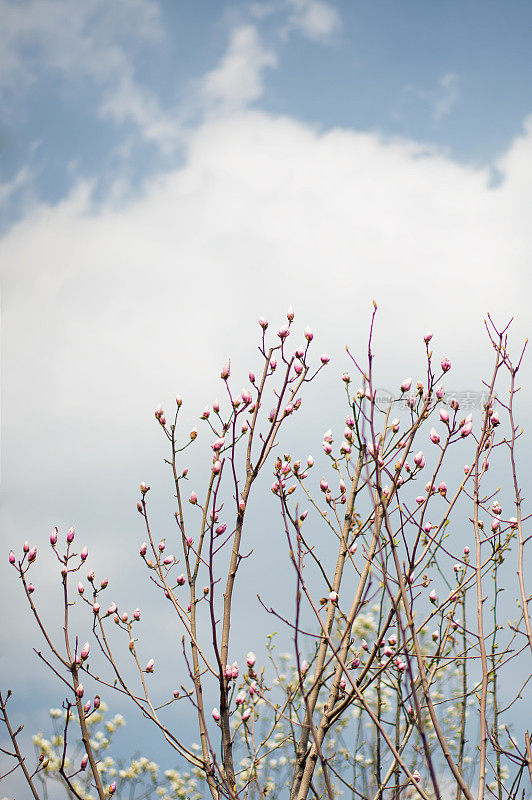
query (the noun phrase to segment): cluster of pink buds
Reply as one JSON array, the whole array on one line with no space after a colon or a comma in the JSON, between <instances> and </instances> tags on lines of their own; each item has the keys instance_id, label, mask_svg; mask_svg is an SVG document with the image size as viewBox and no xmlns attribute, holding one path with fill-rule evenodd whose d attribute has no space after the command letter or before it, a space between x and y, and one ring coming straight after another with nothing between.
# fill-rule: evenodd
<instances>
[{"instance_id":1,"label":"cluster of pink buds","mask_svg":"<svg viewBox=\"0 0 532 800\"><path fill-rule=\"evenodd\" d=\"M425 465L425 459L422 451L417 452L414 457L414 462L416 466L420 469L422 469Z\"/></svg>"},{"instance_id":2,"label":"cluster of pink buds","mask_svg":"<svg viewBox=\"0 0 532 800\"><path fill-rule=\"evenodd\" d=\"M158 405L156 409L155 410L155 416L156 418L162 426L165 426L166 422L166 420L163 409L161 405Z\"/></svg>"},{"instance_id":3,"label":"cluster of pink buds","mask_svg":"<svg viewBox=\"0 0 532 800\"><path fill-rule=\"evenodd\" d=\"M471 433L473 424L472 419L472 414L469 414L460 424L460 428L461 430L460 434L462 438L466 437Z\"/></svg>"},{"instance_id":4,"label":"cluster of pink buds","mask_svg":"<svg viewBox=\"0 0 532 800\"><path fill-rule=\"evenodd\" d=\"M225 676L227 681L233 680L237 680L239 673L239 669L236 661L231 665L227 665L225 671Z\"/></svg>"}]
</instances>

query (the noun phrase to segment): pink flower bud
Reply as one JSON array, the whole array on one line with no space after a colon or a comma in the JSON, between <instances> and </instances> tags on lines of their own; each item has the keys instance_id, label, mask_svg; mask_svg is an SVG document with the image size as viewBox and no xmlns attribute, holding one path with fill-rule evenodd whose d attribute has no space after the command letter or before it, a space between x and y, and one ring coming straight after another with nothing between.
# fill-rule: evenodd
<instances>
[{"instance_id":1,"label":"pink flower bud","mask_svg":"<svg viewBox=\"0 0 532 800\"><path fill-rule=\"evenodd\" d=\"M236 661L235 661L232 666L231 671L231 676L233 680L237 680L239 673L239 669Z\"/></svg>"},{"instance_id":2,"label":"pink flower bud","mask_svg":"<svg viewBox=\"0 0 532 800\"><path fill-rule=\"evenodd\" d=\"M100 610L100 606L99 603L95 602L93 605L93 612L94 614L98 614Z\"/></svg>"},{"instance_id":3,"label":"pink flower bud","mask_svg":"<svg viewBox=\"0 0 532 800\"><path fill-rule=\"evenodd\" d=\"M436 390L436 396L438 400L442 400L445 394L443 386L439 386Z\"/></svg>"},{"instance_id":4,"label":"pink flower bud","mask_svg":"<svg viewBox=\"0 0 532 800\"><path fill-rule=\"evenodd\" d=\"M74 527L71 527L67 533L66 539L67 543L70 543L74 540L75 536L75 531Z\"/></svg>"},{"instance_id":5,"label":"pink flower bud","mask_svg":"<svg viewBox=\"0 0 532 800\"><path fill-rule=\"evenodd\" d=\"M184 585L186 581L186 576L183 574L182 574L178 576L176 580L177 584L180 586Z\"/></svg>"},{"instance_id":6,"label":"pink flower bud","mask_svg":"<svg viewBox=\"0 0 532 800\"><path fill-rule=\"evenodd\" d=\"M154 659L152 658L147 662L145 670L148 673L153 673L154 671Z\"/></svg>"},{"instance_id":7,"label":"pink flower bud","mask_svg":"<svg viewBox=\"0 0 532 800\"><path fill-rule=\"evenodd\" d=\"M28 586L28 594L32 594L35 590L33 583L30 583Z\"/></svg>"},{"instance_id":8,"label":"pink flower bud","mask_svg":"<svg viewBox=\"0 0 532 800\"><path fill-rule=\"evenodd\" d=\"M467 556L470 552L470 548L467 546L465 546L464 549L464 555L466 555Z\"/></svg>"},{"instance_id":9,"label":"pink flower bud","mask_svg":"<svg viewBox=\"0 0 532 800\"><path fill-rule=\"evenodd\" d=\"M448 372L451 368L451 363L449 359L445 357L444 357L441 362L441 367L444 372Z\"/></svg>"},{"instance_id":10,"label":"pink flower bud","mask_svg":"<svg viewBox=\"0 0 532 800\"><path fill-rule=\"evenodd\" d=\"M58 538L58 530L56 526L50 535L50 543L53 547L57 542Z\"/></svg>"},{"instance_id":11,"label":"pink flower bud","mask_svg":"<svg viewBox=\"0 0 532 800\"><path fill-rule=\"evenodd\" d=\"M192 546L194 542L193 538L189 537L185 537L188 545L190 547Z\"/></svg>"},{"instance_id":12,"label":"pink flower bud","mask_svg":"<svg viewBox=\"0 0 532 800\"><path fill-rule=\"evenodd\" d=\"M346 687L346 682L344 678L342 677L339 683L339 687L341 691L344 691Z\"/></svg>"},{"instance_id":13,"label":"pink flower bud","mask_svg":"<svg viewBox=\"0 0 532 800\"><path fill-rule=\"evenodd\" d=\"M227 381L230 375L230 359L227 359L222 368L221 373L221 378L226 381Z\"/></svg>"},{"instance_id":14,"label":"pink flower bud","mask_svg":"<svg viewBox=\"0 0 532 800\"><path fill-rule=\"evenodd\" d=\"M251 715L251 710L250 708L246 708L243 713L242 715L242 719L245 723L248 720Z\"/></svg>"},{"instance_id":15,"label":"pink flower bud","mask_svg":"<svg viewBox=\"0 0 532 800\"><path fill-rule=\"evenodd\" d=\"M498 517L493 517L491 524L491 528L493 532L497 532L500 528L500 521Z\"/></svg>"},{"instance_id":16,"label":"pink flower bud","mask_svg":"<svg viewBox=\"0 0 532 800\"><path fill-rule=\"evenodd\" d=\"M447 487L445 482L443 481L441 481L438 487L438 492L443 496L445 496L447 492Z\"/></svg>"},{"instance_id":17,"label":"pink flower bud","mask_svg":"<svg viewBox=\"0 0 532 800\"><path fill-rule=\"evenodd\" d=\"M410 377L405 379L404 379L400 387L402 392L406 392L410 390L412 382L412 378Z\"/></svg>"},{"instance_id":18,"label":"pink flower bud","mask_svg":"<svg viewBox=\"0 0 532 800\"><path fill-rule=\"evenodd\" d=\"M164 541L161 541L158 546L158 550L161 552L163 552L166 546Z\"/></svg>"},{"instance_id":19,"label":"pink flower bud","mask_svg":"<svg viewBox=\"0 0 532 800\"><path fill-rule=\"evenodd\" d=\"M134 611L133 616L136 621L139 621L141 616L141 612L139 608L138 608Z\"/></svg>"},{"instance_id":20,"label":"pink flower bud","mask_svg":"<svg viewBox=\"0 0 532 800\"><path fill-rule=\"evenodd\" d=\"M109 582L107 578L104 578L101 582L100 586L103 591L106 587L107 588Z\"/></svg>"},{"instance_id":21,"label":"pink flower bud","mask_svg":"<svg viewBox=\"0 0 532 800\"><path fill-rule=\"evenodd\" d=\"M16 560L15 554L14 553L12 549L9 554L9 563L13 565L15 564Z\"/></svg>"},{"instance_id":22,"label":"pink flower bud","mask_svg":"<svg viewBox=\"0 0 532 800\"><path fill-rule=\"evenodd\" d=\"M421 778L421 776L418 770L416 768L412 774L412 778L418 783L420 782Z\"/></svg>"},{"instance_id":23,"label":"pink flower bud","mask_svg":"<svg viewBox=\"0 0 532 800\"><path fill-rule=\"evenodd\" d=\"M440 442L440 436L433 426L430 432L430 440L435 444L439 444Z\"/></svg>"},{"instance_id":24,"label":"pink flower bud","mask_svg":"<svg viewBox=\"0 0 532 800\"><path fill-rule=\"evenodd\" d=\"M331 591L329 595L329 600L334 604L336 604L338 601L338 596L337 592L333 591Z\"/></svg>"},{"instance_id":25,"label":"pink flower bud","mask_svg":"<svg viewBox=\"0 0 532 800\"><path fill-rule=\"evenodd\" d=\"M83 560L83 562L87 559L88 555L88 548L85 546L84 546L81 551L80 556L82 562Z\"/></svg>"},{"instance_id":26,"label":"pink flower bud","mask_svg":"<svg viewBox=\"0 0 532 800\"><path fill-rule=\"evenodd\" d=\"M147 549L147 543L145 542L143 542L140 548L140 554L142 557L146 555Z\"/></svg>"},{"instance_id":27,"label":"pink flower bud","mask_svg":"<svg viewBox=\"0 0 532 800\"><path fill-rule=\"evenodd\" d=\"M115 614L117 610L117 606L113 601L109 607L107 611L107 614L110 615Z\"/></svg>"},{"instance_id":28,"label":"pink flower bud","mask_svg":"<svg viewBox=\"0 0 532 800\"><path fill-rule=\"evenodd\" d=\"M448 411L444 408L440 408L440 418L442 422L447 423L449 422L449 415Z\"/></svg>"},{"instance_id":29,"label":"pink flower bud","mask_svg":"<svg viewBox=\"0 0 532 800\"><path fill-rule=\"evenodd\" d=\"M326 354L322 354L320 359L323 365L324 364L325 365L329 363L330 361L330 357L329 355L325 353Z\"/></svg>"},{"instance_id":30,"label":"pink flower bud","mask_svg":"<svg viewBox=\"0 0 532 800\"><path fill-rule=\"evenodd\" d=\"M172 564L174 561L175 560L173 555L169 555L165 557L163 561L164 565L168 566Z\"/></svg>"},{"instance_id":31,"label":"pink flower bud","mask_svg":"<svg viewBox=\"0 0 532 800\"><path fill-rule=\"evenodd\" d=\"M249 668L253 667L256 661L256 657L254 653L250 651L247 655L246 659L246 663Z\"/></svg>"},{"instance_id":32,"label":"pink flower bud","mask_svg":"<svg viewBox=\"0 0 532 800\"><path fill-rule=\"evenodd\" d=\"M323 493L327 492L328 488L328 482L324 479L323 478L320 482L320 488Z\"/></svg>"},{"instance_id":33,"label":"pink flower bud","mask_svg":"<svg viewBox=\"0 0 532 800\"><path fill-rule=\"evenodd\" d=\"M431 603L435 604L437 599L436 591L434 589L430 592L429 597L429 599Z\"/></svg>"},{"instance_id":34,"label":"pink flower bud","mask_svg":"<svg viewBox=\"0 0 532 800\"><path fill-rule=\"evenodd\" d=\"M345 374L344 372L341 378L342 380L345 384L349 384L351 380L350 375L346 372Z\"/></svg>"},{"instance_id":35,"label":"pink flower bud","mask_svg":"<svg viewBox=\"0 0 532 800\"><path fill-rule=\"evenodd\" d=\"M108 791L109 795L113 795L116 791L117 786L116 781L113 781L109 786Z\"/></svg>"},{"instance_id":36,"label":"pink flower bud","mask_svg":"<svg viewBox=\"0 0 532 800\"><path fill-rule=\"evenodd\" d=\"M304 335L308 342L311 342L314 336L314 335L310 327L307 326L304 331Z\"/></svg>"},{"instance_id":37,"label":"pink flower bud","mask_svg":"<svg viewBox=\"0 0 532 800\"><path fill-rule=\"evenodd\" d=\"M494 411L491 415L490 420L492 426L495 427L499 425L500 424L500 420L498 412Z\"/></svg>"},{"instance_id":38,"label":"pink flower bud","mask_svg":"<svg viewBox=\"0 0 532 800\"><path fill-rule=\"evenodd\" d=\"M196 495L195 491L192 491L190 496L189 498L189 502L194 505L197 504L198 500L197 493Z\"/></svg>"},{"instance_id":39,"label":"pink flower bud","mask_svg":"<svg viewBox=\"0 0 532 800\"><path fill-rule=\"evenodd\" d=\"M357 656L355 656L355 657L351 663L350 666L351 669L355 669L359 667L360 665L360 658Z\"/></svg>"},{"instance_id":40,"label":"pink flower bud","mask_svg":"<svg viewBox=\"0 0 532 800\"><path fill-rule=\"evenodd\" d=\"M84 587L82 583L80 582L78 582L78 592L81 596L84 592Z\"/></svg>"},{"instance_id":41,"label":"pink flower bud","mask_svg":"<svg viewBox=\"0 0 532 800\"><path fill-rule=\"evenodd\" d=\"M219 712L217 708L213 708L212 712L212 716L215 722L219 722L220 720L220 716Z\"/></svg>"},{"instance_id":42,"label":"pink flower bud","mask_svg":"<svg viewBox=\"0 0 532 800\"><path fill-rule=\"evenodd\" d=\"M96 695L94 700L94 704L93 705L95 710L96 710L100 707L101 701L101 700L99 695Z\"/></svg>"},{"instance_id":43,"label":"pink flower bud","mask_svg":"<svg viewBox=\"0 0 532 800\"><path fill-rule=\"evenodd\" d=\"M30 547L28 541L25 541L23 545L23 551L24 553L28 553L30 549Z\"/></svg>"},{"instance_id":44,"label":"pink flower bud","mask_svg":"<svg viewBox=\"0 0 532 800\"><path fill-rule=\"evenodd\" d=\"M139 500L137 503L137 509L139 513L143 513L143 507L141 502Z\"/></svg>"},{"instance_id":45,"label":"pink flower bud","mask_svg":"<svg viewBox=\"0 0 532 800\"><path fill-rule=\"evenodd\" d=\"M287 326L283 326L278 332L278 336L283 342L289 335L289 330Z\"/></svg>"},{"instance_id":46,"label":"pink flower bud","mask_svg":"<svg viewBox=\"0 0 532 800\"><path fill-rule=\"evenodd\" d=\"M37 547L35 546L29 550L28 555L28 562L32 562L35 561L37 553Z\"/></svg>"},{"instance_id":47,"label":"pink flower bud","mask_svg":"<svg viewBox=\"0 0 532 800\"><path fill-rule=\"evenodd\" d=\"M235 701L237 706L241 705L245 702L246 698L246 694L245 691L240 691L237 695L235 699Z\"/></svg>"},{"instance_id":48,"label":"pink flower bud","mask_svg":"<svg viewBox=\"0 0 532 800\"><path fill-rule=\"evenodd\" d=\"M263 317L259 317L259 324L262 328L265 331L268 327L268 321Z\"/></svg>"},{"instance_id":49,"label":"pink flower bud","mask_svg":"<svg viewBox=\"0 0 532 800\"><path fill-rule=\"evenodd\" d=\"M84 660L88 658L90 650L90 646L89 642L86 642L80 652L80 656L82 660Z\"/></svg>"},{"instance_id":50,"label":"pink flower bud","mask_svg":"<svg viewBox=\"0 0 532 800\"><path fill-rule=\"evenodd\" d=\"M209 405L205 406L204 410L201 416L201 419L206 420L209 418L210 414Z\"/></svg>"},{"instance_id":51,"label":"pink flower bud","mask_svg":"<svg viewBox=\"0 0 532 800\"><path fill-rule=\"evenodd\" d=\"M472 429L472 422L467 422L462 426L461 430L461 434L460 434L462 438L465 438L471 433Z\"/></svg>"},{"instance_id":52,"label":"pink flower bud","mask_svg":"<svg viewBox=\"0 0 532 800\"><path fill-rule=\"evenodd\" d=\"M79 683L75 691L76 696L81 699L83 697L84 691L83 685L80 683Z\"/></svg>"},{"instance_id":53,"label":"pink flower bud","mask_svg":"<svg viewBox=\"0 0 532 800\"><path fill-rule=\"evenodd\" d=\"M289 305L287 312L287 318L289 322L292 322L294 318L294 311L292 305Z\"/></svg>"},{"instance_id":54,"label":"pink flower bud","mask_svg":"<svg viewBox=\"0 0 532 800\"><path fill-rule=\"evenodd\" d=\"M314 461L313 457L309 455L307 459L307 464L310 469L313 466L314 462Z\"/></svg>"},{"instance_id":55,"label":"pink flower bud","mask_svg":"<svg viewBox=\"0 0 532 800\"><path fill-rule=\"evenodd\" d=\"M86 754L85 753L81 760L81 770L85 770L87 766L88 760L88 755Z\"/></svg>"},{"instance_id":56,"label":"pink flower bud","mask_svg":"<svg viewBox=\"0 0 532 800\"><path fill-rule=\"evenodd\" d=\"M431 531L432 527L430 522L423 524L423 531L427 534L429 534Z\"/></svg>"},{"instance_id":57,"label":"pink flower bud","mask_svg":"<svg viewBox=\"0 0 532 800\"><path fill-rule=\"evenodd\" d=\"M433 333L432 331L428 331L424 336L424 341L427 345L433 337Z\"/></svg>"},{"instance_id":58,"label":"pink flower bud","mask_svg":"<svg viewBox=\"0 0 532 800\"><path fill-rule=\"evenodd\" d=\"M422 463L424 463L423 451L419 451L414 457L414 461L415 465L421 468Z\"/></svg>"}]
</instances>

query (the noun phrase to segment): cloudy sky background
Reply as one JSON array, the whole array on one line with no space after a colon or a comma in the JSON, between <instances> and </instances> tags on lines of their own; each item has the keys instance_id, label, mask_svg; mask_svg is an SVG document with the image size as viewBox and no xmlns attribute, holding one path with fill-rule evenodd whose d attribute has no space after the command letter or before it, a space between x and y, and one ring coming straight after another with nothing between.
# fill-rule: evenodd
<instances>
[{"instance_id":1,"label":"cloudy sky background","mask_svg":"<svg viewBox=\"0 0 532 800\"><path fill-rule=\"evenodd\" d=\"M2 540L5 552L29 539L43 550L51 527L75 526L95 557L95 569L116 576L116 591L131 603L126 588L141 575L135 556L143 534L135 508L139 480L149 481L162 537L171 526L169 482L161 462L166 453L152 414L159 401L169 407L178 391L184 398L184 431L196 424L204 405L220 393L219 366L230 353L238 388L256 362L259 313L280 325L290 302L296 310L296 328L313 327L317 353L332 353L328 375L310 391L305 419L291 433L300 455L319 450L322 433L344 414L338 377L346 366L345 345L363 354L372 299L380 305L375 342L382 386L394 389L405 375L421 370L423 331L434 328L434 355L452 358L454 389L478 391L492 359L482 323L487 311L502 325L512 316L515 347L529 334L532 188L531 5L526 2L445 3L294 0L227 2L152 0L0 0L0 87L2 106L0 179L2 299ZM28 727L55 704L30 648L39 637L19 604L18 585L2 559L2 594L9 613L2 632L1 683L17 688L18 710ZM261 529L258 516L253 536L262 569L242 580L272 592L272 531ZM269 624L247 605L238 624L261 632L234 657L259 648ZM53 613L52 573L43 570L43 604ZM522 419L528 421L530 367L523 368ZM201 486L201 455L190 461ZM531 467L525 444L522 457L525 471ZM261 514L276 510L264 499ZM35 698L39 711L28 721Z\"/></svg>"}]
</instances>

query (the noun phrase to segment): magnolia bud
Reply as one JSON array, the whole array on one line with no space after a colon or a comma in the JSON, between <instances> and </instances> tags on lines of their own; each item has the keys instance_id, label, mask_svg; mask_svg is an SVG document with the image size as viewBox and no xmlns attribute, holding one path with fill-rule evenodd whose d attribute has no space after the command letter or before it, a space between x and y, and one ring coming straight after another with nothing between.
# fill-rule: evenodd
<instances>
[{"instance_id":1,"label":"magnolia bud","mask_svg":"<svg viewBox=\"0 0 532 800\"><path fill-rule=\"evenodd\" d=\"M221 373L221 377L223 380L227 380L229 378L230 374L230 359L227 359L222 368Z\"/></svg>"},{"instance_id":2,"label":"magnolia bud","mask_svg":"<svg viewBox=\"0 0 532 800\"><path fill-rule=\"evenodd\" d=\"M15 564L16 560L15 554L14 553L12 549L9 554L9 563L13 565Z\"/></svg>"},{"instance_id":3,"label":"magnolia bud","mask_svg":"<svg viewBox=\"0 0 532 800\"><path fill-rule=\"evenodd\" d=\"M136 621L139 621L141 616L141 612L139 608L137 608L134 612L133 616Z\"/></svg>"},{"instance_id":4,"label":"magnolia bud","mask_svg":"<svg viewBox=\"0 0 532 800\"><path fill-rule=\"evenodd\" d=\"M412 378L410 377L405 379L404 379L400 387L402 392L406 392L410 390L412 382Z\"/></svg>"},{"instance_id":5,"label":"magnolia bud","mask_svg":"<svg viewBox=\"0 0 532 800\"><path fill-rule=\"evenodd\" d=\"M152 658L147 662L145 670L148 673L153 673L154 671L154 659Z\"/></svg>"},{"instance_id":6,"label":"magnolia bud","mask_svg":"<svg viewBox=\"0 0 532 800\"><path fill-rule=\"evenodd\" d=\"M220 714L217 708L213 708L212 711L212 716L215 722L219 722L220 720Z\"/></svg>"},{"instance_id":7,"label":"magnolia bud","mask_svg":"<svg viewBox=\"0 0 532 800\"><path fill-rule=\"evenodd\" d=\"M451 363L449 359L445 357L444 357L441 362L441 367L444 372L450 371L451 367Z\"/></svg>"},{"instance_id":8,"label":"magnolia bud","mask_svg":"<svg viewBox=\"0 0 532 800\"><path fill-rule=\"evenodd\" d=\"M197 496L194 490L192 492L189 498L189 502L194 505L197 504L198 500Z\"/></svg>"},{"instance_id":9,"label":"magnolia bud","mask_svg":"<svg viewBox=\"0 0 532 800\"><path fill-rule=\"evenodd\" d=\"M247 655L246 659L246 663L249 668L253 667L256 661L256 657L254 653L250 651Z\"/></svg>"},{"instance_id":10,"label":"magnolia bud","mask_svg":"<svg viewBox=\"0 0 532 800\"><path fill-rule=\"evenodd\" d=\"M82 660L84 660L88 658L90 650L90 645L87 641L80 652L80 656Z\"/></svg>"},{"instance_id":11,"label":"magnolia bud","mask_svg":"<svg viewBox=\"0 0 532 800\"><path fill-rule=\"evenodd\" d=\"M304 335L308 342L312 341L314 335L310 327L307 326L304 331Z\"/></svg>"},{"instance_id":12,"label":"magnolia bud","mask_svg":"<svg viewBox=\"0 0 532 800\"><path fill-rule=\"evenodd\" d=\"M84 691L83 685L80 683L79 683L75 691L76 696L81 699L83 697Z\"/></svg>"},{"instance_id":13,"label":"magnolia bud","mask_svg":"<svg viewBox=\"0 0 532 800\"><path fill-rule=\"evenodd\" d=\"M81 762L81 770L85 770L87 766L88 760L88 755L86 754L83 755Z\"/></svg>"},{"instance_id":14,"label":"magnolia bud","mask_svg":"<svg viewBox=\"0 0 532 800\"><path fill-rule=\"evenodd\" d=\"M430 432L430 440L435 444L439 444L440 442L440 436L433 426Z\"/></svg>"},{"instance_id":15,"label":"magnolia bud","mask_svg":"<svg viewBox=\"0 0 532 800\"><path fill-rule=\"evenodd\" d=\"M68 532L66 538L67 542L70 543L74 540L75 536L75 531L74 527L71 527Z\"/></svg>"},{"instance_id":16,"label":"magnolia bud","mask_svg":"<svg viewBox=\"0 0 532 800\"><path fill-rule=\"evenodd\" d=\"M28 553L28 562L33 562L36 558L37 552L37 548L35 545Z\"/></svg>"},{"instance_id":17,"label":"magnolia bud","mask_svg":"<svg viewBox=\"0 0 532 800\"><path fill-rule=\"evenodd\" d=\"M57 542L58 538L58 530L56 526L50 535L50 543L53 547Z\"/></svg>"}]
</instances>

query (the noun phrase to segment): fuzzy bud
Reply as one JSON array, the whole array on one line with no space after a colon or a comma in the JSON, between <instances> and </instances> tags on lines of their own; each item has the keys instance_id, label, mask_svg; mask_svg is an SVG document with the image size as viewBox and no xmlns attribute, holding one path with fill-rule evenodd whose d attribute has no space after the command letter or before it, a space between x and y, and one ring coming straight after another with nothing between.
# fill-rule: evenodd
<instances>
[{"instance_id":1,"label":"fuzzy bud","mask_svg":"<svg viewBox=\"0 0 532 800\"><path fill-rule=\"evenodd\" d=\"M58 530L56 526L50 535L50 543L53 547L57 543L58 537Z\"/></svg>"},{"instance_id":2,"label":"fuzzy bud","mask_svg":"<svg viewBox=\"0 0 532 800\"><path fill-rule=\"evenodd\" d=\"M148 673L153 673L154 671L154 659L152 658L147 662L145 670Z\"/></svg>"},{"instance_id":3,"label":"fuzzy bud","mask_svg":"<svg viewBox=\"0 0 532 800\"><path fill-rule=\"evenodd\" d=\"M71 527L67 533L66 539L67 543L70 543L74 540L75 536L75 531L74 527Z\"/></svg>"}]
</instances>

